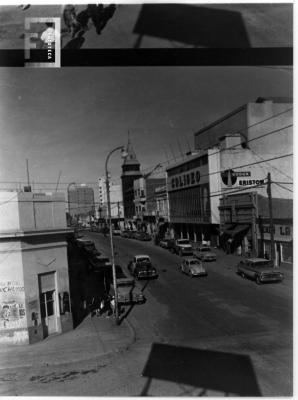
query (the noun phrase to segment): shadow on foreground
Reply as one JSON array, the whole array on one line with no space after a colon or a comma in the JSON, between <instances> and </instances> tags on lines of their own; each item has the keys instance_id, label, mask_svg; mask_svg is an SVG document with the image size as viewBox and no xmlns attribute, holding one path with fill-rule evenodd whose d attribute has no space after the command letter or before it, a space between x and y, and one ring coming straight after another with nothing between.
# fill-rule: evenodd
<instances>
[{"instance_id":1,"label":"shadow on foreground","mask_svg":"<svg viewBox=\"0 0 298 400\"><path fill-rule=\"evenodd\" d=\"M262 396L250 357L246 355L237 354L206 350L176 346L165 344L153 343L150 354L142 374L148 380L139 396L148 396L152 380L155 379L173 382L183 385L187 385L193 387L191 390L183 388L184 392L181 396L192 395L195 389L200 389L199 396L206 396L208 390L222 393L226 396L230 395L243 396Z\"/></svg>"},{"instance_id":2,"label":"shadow on foreground","mask_svg":"<svg viewBox=\"0 0 298 400\"><path fill-rule=\"evenodd\" d=\"M230 48L250 48L250 42L242 16L240 12L220 9L182 4L144 4L141 10L133 32L139 36L135 44L134 48L140 48L143 36L150 36L178 42L197 47Z\"/></svg>"}]
</instances>

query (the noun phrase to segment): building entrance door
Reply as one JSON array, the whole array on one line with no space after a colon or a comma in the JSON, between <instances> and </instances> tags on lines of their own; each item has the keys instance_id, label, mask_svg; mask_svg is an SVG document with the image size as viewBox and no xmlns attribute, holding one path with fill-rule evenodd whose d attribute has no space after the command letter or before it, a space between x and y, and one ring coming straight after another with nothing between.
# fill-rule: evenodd
<instances>
[{"instance_id":1,"label":"building entrance door","mask_svg":"<svg viewBox=\"0 0 298 400\"><path fill-rule=\"evenodd\" d=\"M56 293L55 276L55 272L51 272L53 273L41 274L39 275L40 307L41 315L41 319L44 330L44 335L45 337L54 333L58 332L57 321L57 310Z\"/></svg>"}]
</instances>

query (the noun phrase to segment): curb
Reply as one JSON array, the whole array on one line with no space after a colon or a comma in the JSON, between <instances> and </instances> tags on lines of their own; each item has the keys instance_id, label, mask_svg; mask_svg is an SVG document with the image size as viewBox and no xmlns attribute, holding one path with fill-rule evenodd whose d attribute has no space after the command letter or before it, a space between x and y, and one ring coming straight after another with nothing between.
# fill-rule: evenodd
<instances>
[{"instance_id":1,"label":"curb","mask_svg":"<svg viewBox=\"0 0 298 400\"><path fill-rule=\"evenodd\" d=\"M136 332L134 328L130 322L126 319L122 322L126 323L126 324L130 333L130 339L126 344L120 345L116 348L112 350L108 350L108 351L96 354L88 355L76 358L69 361L55 362L48 363L46 362L42 362L40 363L35 361L35 360L29 363L15 366L0 366L0 373L5 372L10 372L13 370L18 370L24 368L38 367L42 368L56 366L68 366L80 362L90 362L94 361L99 358L102 359L110 359L115 354L123 352L129 349L136 341Z\"/></svg>"}]
</instances>

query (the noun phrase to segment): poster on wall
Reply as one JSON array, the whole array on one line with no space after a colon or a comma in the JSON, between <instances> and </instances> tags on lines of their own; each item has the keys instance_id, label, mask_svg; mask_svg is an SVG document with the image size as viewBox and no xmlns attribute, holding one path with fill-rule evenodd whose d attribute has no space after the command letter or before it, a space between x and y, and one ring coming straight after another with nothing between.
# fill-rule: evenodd
<instances>
[{"instance_id":1,"label":"poster on wall","mask_svg":"<svg viewBox=\"0 0 298 400\"><path fill-rule=\"evenodd\" d=\"M19 328L26 327L26 320L25 301L24 286L20 282L16 281L0 281L0 330L6 330Z\"/></svg>"}]
</instances>

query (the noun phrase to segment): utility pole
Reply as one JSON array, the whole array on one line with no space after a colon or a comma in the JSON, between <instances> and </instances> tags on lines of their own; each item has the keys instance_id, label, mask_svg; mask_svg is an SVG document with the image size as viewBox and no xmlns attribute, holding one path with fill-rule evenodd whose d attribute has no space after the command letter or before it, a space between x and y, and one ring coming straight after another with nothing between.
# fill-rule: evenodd
<instances>
[{"instance_id":1,"label":"utility pole","mask_svg":"<svg viewBox=\"0 0 298 400\"><path fill-rule=\"evenodd\" d=\"M273 261L273 265L275 268L275 256L274 237L274 230L273 219L272 204L271 181L271 173L268 173L267 178L267 184L268 204L269 211L270 229L270 238L271 256L271 260Z\"/></svg>"}]
</instances>

